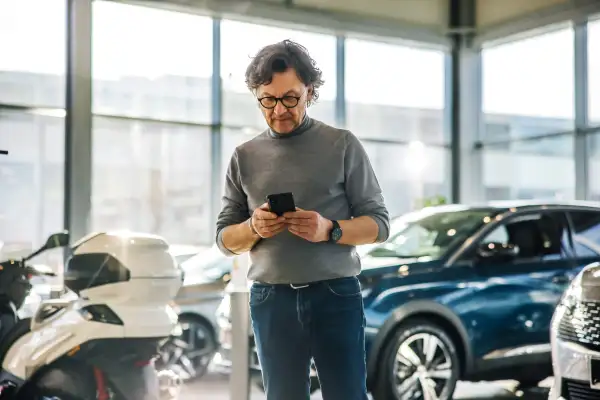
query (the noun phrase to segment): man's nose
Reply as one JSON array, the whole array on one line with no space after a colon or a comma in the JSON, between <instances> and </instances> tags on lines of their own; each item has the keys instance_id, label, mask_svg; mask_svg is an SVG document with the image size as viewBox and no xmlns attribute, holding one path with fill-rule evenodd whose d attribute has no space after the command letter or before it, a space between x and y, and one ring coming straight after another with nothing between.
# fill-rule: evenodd
<instances>
[{"instance_id":1,"label":"man's nose","mask_svg":"<svg viewBox=\"0 0 600 400\"><path fill-rule=\"evenodd\" d=\"M274 109L274 113L277 115L283 115L283 114L287 113L287 108L280 102L282 101L278 101Z\"/></svg>"}]
</instances>

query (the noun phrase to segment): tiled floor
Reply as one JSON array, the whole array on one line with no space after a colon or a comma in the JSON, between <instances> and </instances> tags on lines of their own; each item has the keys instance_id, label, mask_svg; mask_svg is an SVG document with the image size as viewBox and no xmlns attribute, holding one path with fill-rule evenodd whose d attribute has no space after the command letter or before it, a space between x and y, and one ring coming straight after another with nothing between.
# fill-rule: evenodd
<instances>
[{"instance_id":1,"label":"tiled floor","mask_svg":"<svg viewBox=\"0 0 600 400\"><path fill-rule=\"evenodd\" d=\"M523 393L514 393L515 382L499 382L463 383L461 382L453 400L480 400L503 399L514 399L519 398L529 400L548 399L548 390L543 388L531 392ZM229 400L229 383L227 377L211 374L206 376L198 382L184 386L179 400ZM254 387L251 391L251 400L265 400L264 394ZM318 400L323 400L319 392L318 392L313 395L311 399ZM541 385L546 387L550 384L546 381Z\"/></svg>"}]
</instances>

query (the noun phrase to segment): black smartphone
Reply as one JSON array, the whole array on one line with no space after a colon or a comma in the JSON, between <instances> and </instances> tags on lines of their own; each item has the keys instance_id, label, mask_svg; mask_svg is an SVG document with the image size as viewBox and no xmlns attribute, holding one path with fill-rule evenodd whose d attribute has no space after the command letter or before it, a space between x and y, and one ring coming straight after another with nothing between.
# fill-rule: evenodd
<instances>
[{"instance_id":1,"label":"black smartphone","mask_svg":"<svg viewBox=\"0 0 600 400\"><path fill-rule=\"evenodd\" d=\"M295 201L292 192L285 192L287 193L272 194L267 196L266 199L269 206L270 211L274 213L279 216L282 216L284 213L289 212L296 211Z\"/></svg>"}]
</instances>

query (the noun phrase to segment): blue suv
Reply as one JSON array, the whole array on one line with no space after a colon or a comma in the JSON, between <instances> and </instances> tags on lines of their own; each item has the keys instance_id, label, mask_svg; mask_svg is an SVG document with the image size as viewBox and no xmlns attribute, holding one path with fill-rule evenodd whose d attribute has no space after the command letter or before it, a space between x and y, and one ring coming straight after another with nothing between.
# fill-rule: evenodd
<instances>
[{"instance_id":1,"label":"blue suv","mask_svg":"<svg viewBox=\"0 0 600 400\"><path fill-rule=\"evenodd\" d=\"M560 203L509 202L477 206L450 205L426 208L393 220L391 238L385 243L362 249L363 268L360 277L365 308L368 386L375 399L451 399L458 380L518 380L522 387L533 386L552 374L549 331L553 312L569 282L586 264L600 260L600 207L584 202ZM224 306L220 308L222 350L215 359L222 367L228 364L228 316ZM253 368L260 370L256 361Z\"/></svg>"}]
</instances>

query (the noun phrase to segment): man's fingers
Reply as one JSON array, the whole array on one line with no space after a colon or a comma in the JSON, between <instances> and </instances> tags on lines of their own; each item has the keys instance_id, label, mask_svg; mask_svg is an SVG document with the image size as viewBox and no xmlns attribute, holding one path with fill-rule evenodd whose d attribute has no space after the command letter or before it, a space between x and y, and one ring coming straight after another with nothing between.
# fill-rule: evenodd
<instances>
[{"instance_id":1,"label":"man's fingers","mask_svg":"<svg viewBox=\"0 0 600 400\"><path fill-rule=\"evenodd\" d=\"M286 222L285 218L281 217L277 217L276 219L259 219L256 221L257 225L261 226L268 227L275 225L282 224Z\"/></svg>"},{"instance_id":2,"label":"man's fingers","mask_svg":"<svg viewBox=\"0 0 600 400\"><path fill-rule=\"evenodd\" d=\"M303 233L305 234L310 232L311 230L309 227L297 225L290 225L288 228L288 230L294 233Z\"/></svg>"},{"instance_id":3,"label":"man's fingers","mask_svg":"<svg viewBox=\"0 0 600 400\"><path fill-rule=\"evenodd\" d=\"M255 210L254 214L257 219L265 220L269 220L276 219L279 217L276 214L269 211L266 211L260 208L256 210Z\"/></svg>"},{"instance_id":4,"label":"man's fingers","mask_svg":"<svg viewBox=\"0 0 600 400\"><path fill-rule=\"evenodd\" d=\"M289 218L299 218L306 219L313 218L315 217L315 213L311 211L305 211L301 210L299 211L292 212L286 213L285 212L284 217Z\"/></svg>"},{"instance_id":5,"label":"man's fingers","mask_svg":"<svg viewBox=\"0 0 600 400\"><path fill-rule=\"evenodd\" d=\"M286 225L284 223L280 223L280 224L265 228L260 232L261 237L265 238L269 238L272 237L286 229Z\"/></svg>"},{"instance_id":6,"label":"man's fingers","mask_svg":"<svg viewBox=\"0 0 600 400\"><path fill-rule=\"evenodd\" d=\"M298 232L291 229L289 229L290 233L291 233L306 240L311 241L309 234L301 232Z\"/></svg>"},{"instance_id":7,"label":"man's fingers","mask_svg":"<svg viewBox=\"0 0 600 400\"><path fill-rule=\"evenodd\" d=\"M275 232L281 230L285 227L285 224L281 222L269 226L265 226L264 229L266 231L271 232Z\"/></svg>"},{"instance_id":8,"label":"man's fingers","mask_svg":"<svg viewBox=\"0 0 600 400\"><path fill-rule=\"evenodd\" d=\"M311 219L303 218L287 218L286 217L285 222L291 225L293 225L306 226L311 225L312 222Z\"/></svg>"}]
</instances>

